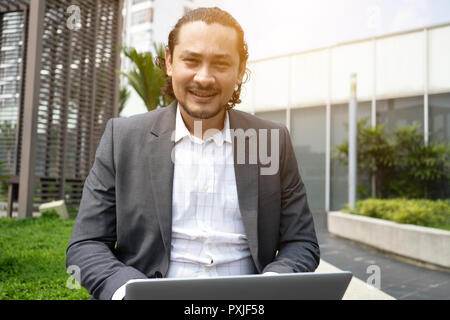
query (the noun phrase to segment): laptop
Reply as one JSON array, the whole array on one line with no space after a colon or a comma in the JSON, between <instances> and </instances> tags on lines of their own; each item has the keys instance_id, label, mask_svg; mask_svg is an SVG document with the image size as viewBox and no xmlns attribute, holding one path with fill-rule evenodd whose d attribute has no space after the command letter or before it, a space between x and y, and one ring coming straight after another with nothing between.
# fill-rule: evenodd
<instances>
[{"instance_id":1,"label":"laptop","mask_svg":"<svg viewBox=\"0 0 450 320\"><path fill-rule=\"evenodd\" d=\"M347 271L331 273L295 273L272 275L246 275L203 278L161 278L138 280L127 282L125 300L339 300L343 297L352 277L352 273Z\"/></svg>"}]
</instances>

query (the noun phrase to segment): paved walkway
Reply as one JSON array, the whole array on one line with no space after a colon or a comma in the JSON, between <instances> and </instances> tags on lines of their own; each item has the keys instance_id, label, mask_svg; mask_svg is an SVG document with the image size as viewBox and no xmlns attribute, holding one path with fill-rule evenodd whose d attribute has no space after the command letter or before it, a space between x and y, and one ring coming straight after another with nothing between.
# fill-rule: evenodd
<instances>
[{"instance_id":1,"label":"paved walkway","mask_svg":"<svg viewBox=\"0 0 450 320\"><path fill-rule=\"evenodd\" d=\"M314 212L314 218L318 240L321 250L321 258L327 263L342 270L351 271L355 277L362 280L365 284L372 273L368 271L368 267L374 265L379 267L380 273L380 287L381 291L396 299L402 300L406 299L433 300L450 299L450 271L436 270L423 267L410 263L402 261L395 257L384 254L377 250L354 242L333 236L328 231L326 223L326 213Z\"/></svg>"},{"instance_id":2,"label":"paved walkway","mask_svg":"<svg viewBox=\"0 0 450 320\"><path fill-rule=\"evenodd\" d=\"M342 299L343 300L395 300L395 298L372 286L363 281L356 277L352 277L352 278ZM318 267L315 272L317 273L326 272L338 272L343 271L321 259L320 263Z\"/></svg>"}]
</instances>

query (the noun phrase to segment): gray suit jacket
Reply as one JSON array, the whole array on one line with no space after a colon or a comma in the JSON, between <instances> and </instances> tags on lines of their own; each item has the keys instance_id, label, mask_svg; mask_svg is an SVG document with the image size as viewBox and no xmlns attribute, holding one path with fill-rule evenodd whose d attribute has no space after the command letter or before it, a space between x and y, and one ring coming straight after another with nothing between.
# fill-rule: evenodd
<instances>
[{"instance_id":1,"label":"gray suit jacket","mask_svg":"<svg viewBox=\"0 0 450 320\"><path fill-rule=\"evenodd\" d=\"M175 127L176 101L167 107L127 118L114 118L109 120L96 152L94 164L85 182L78 214L66 253L66 266L75 265L80 268L80 283L97 299L110 299L115 291L130 279L165 277L169 266L171 246L173 164L171 154L174 143L170 137ZM256 269L261 273L270 271L279 273L312 272L318 266L320 254L312 217L308 204L305 187L301 179L289 134L285 127L236 110L230 110L229 115L231 129L270 129L279 129L279 171L273 175L261 175L260 170L266 165L258 159L258 163L247 161L243 164L238 164L235 147L235 172L239 203L251 253ZM247 137L245 149L248 157L248 143L251 137Z\"/></svg>"}]
</instances>

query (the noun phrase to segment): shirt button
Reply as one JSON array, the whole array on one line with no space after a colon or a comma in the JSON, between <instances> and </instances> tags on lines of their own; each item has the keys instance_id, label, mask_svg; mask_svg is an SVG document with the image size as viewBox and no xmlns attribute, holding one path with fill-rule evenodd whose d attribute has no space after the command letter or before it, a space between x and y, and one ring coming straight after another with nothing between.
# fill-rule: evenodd
<instances>
[{"instance_id":1,"label":"shirt button","mask_svg":"<svg viewBox=\"0 0 450 320\"><path fill-rule=\"evenodd\" d=\"M208 186L206 186L202 189L205 191L209 190L208 189Z\"/></svg>"},{"instance_id":2,"label":"shirt button","mask_svg":"<svg viewBox=\"0 0 450 320\"><path fill-rule=\"evenodd\" d=\"M211 249L212 249L212 244L210 243L208 243L208 248Z\"/></svg>"}]
</instances>

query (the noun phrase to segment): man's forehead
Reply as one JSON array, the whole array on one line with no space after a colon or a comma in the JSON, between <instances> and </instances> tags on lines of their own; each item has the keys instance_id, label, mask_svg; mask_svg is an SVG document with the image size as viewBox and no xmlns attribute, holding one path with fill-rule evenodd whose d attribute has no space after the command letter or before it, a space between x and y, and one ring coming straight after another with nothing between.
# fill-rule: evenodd
<instances>
[{"instance_id":1,"label":"man's forehead","mask_svg":"<svg viewBox=\"0 0 450 320\"><path fill-rule=\"evenodd\" d=\"M182 57L186 56L187 57L202 57L203 55L203 53L202 52L198 52L194 50L186 49L180 51L180 56ZM216 52L212 54L216 59L223 59L228 60L232 59L232 56L228 53L224 53Z\"/></svg>"},{"instance_id":2,"label":"man's forehead","mask_svg":"<svg viewBox=\"0 0 450 320\"><path fill-rule=\"evenodd\" d=\"M195 21L184 24L180 29L175 47L179 44L181 51L188 50L193 53L200 53L195 47L200 44L211 46L215 45L216 49L221 49L216 53L219 54L226 55L230 53L230 49L232 50L237 49L237 32L234 28L217 23L208 24L202 21Z\"/></svg>"}]
</instances>

